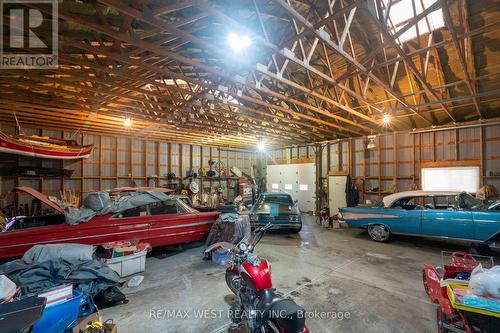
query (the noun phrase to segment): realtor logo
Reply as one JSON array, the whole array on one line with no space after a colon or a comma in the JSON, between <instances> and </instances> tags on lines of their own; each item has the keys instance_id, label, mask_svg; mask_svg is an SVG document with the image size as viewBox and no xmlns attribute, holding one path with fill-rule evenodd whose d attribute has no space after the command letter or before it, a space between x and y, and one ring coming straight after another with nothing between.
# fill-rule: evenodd
<instances>
[{"instance_id":1,"label":"realtor logo","mask_svg":"<svg viewBox=\"0 0 500 333\"><path fill-rule=\"evenodd\" d=\"M58 4L57 0L0 0L0 69L50 69L57 68L58 62Z\"/></svg>"}]
</instances>

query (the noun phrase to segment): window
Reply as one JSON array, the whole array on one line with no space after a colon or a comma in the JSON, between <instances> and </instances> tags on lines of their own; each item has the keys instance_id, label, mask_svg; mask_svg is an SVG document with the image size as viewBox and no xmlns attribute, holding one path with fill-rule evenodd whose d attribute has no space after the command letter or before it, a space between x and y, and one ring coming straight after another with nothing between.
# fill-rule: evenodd
<instances>
[{"instance_id":1,"label":"window","mask_svg":"<svg viewBox=\"0 0 500 333\"><path fill-rule=\"evenodd\" d=\"M143 216L147 215L147 205L142 205L144 206L140 206L128 209L122 212L118 213L113 216L113 218L123 218L134 217Z\"/></svg>"},{"instance_id":2,"label":"window","mask_svg":"<svg viewBox=\"0 0 500 333\"><path fill-rule=\"evenodd\" d=\"M179 200L185 204L189 206L191 206L192 205L190 199L186 197L180 197Z\"/></svg>"},{"instance_id":3,"label":"window","mask_svg":"<svg viewBox=\"0 0 500 333\"><path fill-rule=\"evenodd\" d=\"M428 191L457 191L459 192L463 191L475 193L479 188L479 180L480 176L479 167L472 166L474 167L438 167L422 168L422 189Z\"/></svg>"},{"instance_id":4,"label":"window","mask_svg":"<svg viewBox=\"0 0 500 333\"><path fill-rule=\"evenodd\" d=\"M388 24L392 34L395 34L408 23L409 20L418 15L438 1L439 0L402 0L398 2L394 1L390 8ZM442 11L441 9L437 9L423 18L416 24L402 34L399 38L401 43L417 37L417 25L419 34L422 35L428 33L433 30L438 29L444 26L444 21ZM390 0L383 0L383 3L386 9ZM383 10L384 17L386 14L386 10ZM415 13L413 9L413 2L415 6Z\"/></svg>"},{"instance_id":5,"label":"window","mask_svg":"<svg viewBox=\"0 0 500 333\"><path fill-rule=\"evenodd\" d=\"M460 195L460 207L465 209L468 210L478 210L485 209L486 207L483 203L469 194L465 193Z\"/></svg>"},{"instance_id":6,"label":"window","mask_svg":"<svg viewBox=\"0 0 500 333\"><path fill-rule=\"evenodd\" d=\"M293 185L291 184L285 184L285 190L292 190L293 189Z\"/></svg>"},{"instance_id":7,"label":"window","mask_svg":"<svg viewBox=\"0 0 500 333\"><path fill-rule=\"evenodd\" d=\"M184 201L179 200L177 201L176 201L178 212L179 213L197 213L198 211L192 207L191 206L191 205L184 202ZM191 203L190 199L189 202ZM173 199L172 201L174 201Z\"/></svg>"},{"instance_id":8,"label":"window","mask_svg":"<svg viewBox=\"0 0 500 333\"><path fill-rule=\"evenodd\" d=\"M456 209L459 207L458 202L458 195L450 195L446 196L436 196L434 197L434 201L435 209L440 209L444 210L449 209Z\"/></svg>"},{"instance_id":9,"label":"window","mask_svg":"<svg viewBox=\"0 0 500 333\"><path fill-rule=\"evenodd\" d=\"M294 203L290 195L286 194L270 194L268 195L262 195L258 198L256 207L254 212L258 214L264 214L278 213L278 215L289 214L291 210L294 205Z\"/></svg>"},{"instance_id":10,"label":"window","mask_svg":"<svg viewBox=\"0 0 500 333\"><path fill-rule=\"evenodd\" d=\"M308 185L306 184L300 184L299 186L299 190L302 191L308 191Z\"/></svg>"},{"instance_id":11,"label":"window","mask_svg":"<svg viewBox=\"0 0 500 333\"><path fill-rule=\"evenodd\" d=\"M153 203L149 205L150 214L153 215L176 214L178 213L178 208L175 201L171 200L170 201L160 202Z\"/></svg>"},{"instance_id":12,"label":"window","mask_svg":"<svg viewBox=\"0 0 500 333\"><path fill-rule=\"evenodd\" d=\"M421 209L422 209L422 205L423 199L422 197L408 197L397 200L390 208L410 210Z\"/></svg>"}]
</instances>

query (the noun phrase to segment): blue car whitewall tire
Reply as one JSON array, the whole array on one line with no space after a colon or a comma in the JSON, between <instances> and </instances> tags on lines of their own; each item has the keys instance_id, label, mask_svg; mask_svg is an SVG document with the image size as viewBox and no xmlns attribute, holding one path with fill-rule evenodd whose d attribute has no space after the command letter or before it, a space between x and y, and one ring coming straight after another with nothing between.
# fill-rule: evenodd
<instances>
[{"instance_id":1,"label":"blue car whitewall tire","mask_svg":"<svg viewBox=\"0 0 500 333\"><path fill-rule=\"evenodd\" d=\"M391 238L392 235L391 232L387 227L383 225L373 224L374 225L369 225L367 228L368 234L372 240L379 242L388 242Z\"/></svg>"}]
</instances>

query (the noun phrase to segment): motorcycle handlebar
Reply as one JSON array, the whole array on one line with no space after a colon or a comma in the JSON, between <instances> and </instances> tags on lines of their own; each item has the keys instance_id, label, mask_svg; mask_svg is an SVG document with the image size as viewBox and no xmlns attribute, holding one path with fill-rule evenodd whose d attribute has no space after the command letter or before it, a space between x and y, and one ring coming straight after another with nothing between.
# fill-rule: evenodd
<instances>
[{"instance_id":1,"label":"motorcycle handlebar","mask_svg":"<svg viewBox=\"0 0 500 333\"><path fill-rule=\"evenodd\" d=\"M252 251L253 249L261 239L263 235L264 235L266 231L272 228L272 223L269 223L263 227L256 229L254 238L252 242L251 243L253 246Z\"/></svg>"},{"instance_id":2,"label":"motorcycle handlebar","mask_svg":"<svg viewBox=\"0 0 500 333\"><path fill-rule=\"evenodd\" d=\"M272 228L272 223L268 222L270 223L267 224L263 227L256 229L256 234L259 233L264 232Z\"/></svg>"}]
</instances>

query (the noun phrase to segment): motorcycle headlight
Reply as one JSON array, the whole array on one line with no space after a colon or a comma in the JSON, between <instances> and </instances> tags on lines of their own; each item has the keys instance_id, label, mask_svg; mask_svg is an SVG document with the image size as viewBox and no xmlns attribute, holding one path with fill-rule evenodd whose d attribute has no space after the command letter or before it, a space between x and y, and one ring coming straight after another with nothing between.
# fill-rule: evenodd
<instances>
[{"instance_id":1,"label":"motorcycle headlight","mask_svg":"<svg viewBox=\"0 0 500 333\"><path fill-rule=\"evenodd\" d=\"M292 222L297 222L298 220L298 215L290 215L289 217L289 221Z\"/></svg>"}]
</instances>

